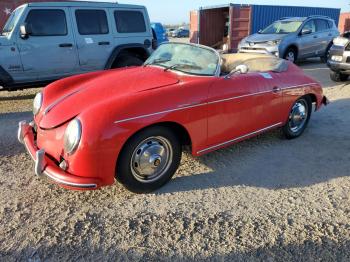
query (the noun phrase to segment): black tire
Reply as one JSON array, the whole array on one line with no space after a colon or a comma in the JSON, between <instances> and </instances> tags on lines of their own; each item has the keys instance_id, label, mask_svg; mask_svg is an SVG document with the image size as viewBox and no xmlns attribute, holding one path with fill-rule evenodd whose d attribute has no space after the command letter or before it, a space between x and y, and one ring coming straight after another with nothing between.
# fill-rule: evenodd
<instances>
[{"instance_id":1,"label":"black tire","mask_svg":"<svg viewBox=\"0 0 350 262\"><path fill-rule=\"evenodd\" d=\"M339 72L337 72L331 71L330 74L331 81L332 80L335 82L344 82L348 80L349 76L350 75L343 74Z\"/></svg>"},{"instance_id":2,"label":"black tire","mask_svg":"<svg viewBox=\"0 0 350 262\"><path fill-rule=\"evenodd\" d=\"M294 103L292 107L286 123L282 130L284 134L287 139L293 139L298 137L301 136L307 127L308 124L312 113L312 101L310 97L309 96L305 96L300 98ZM294 125L294 121L292 115L298 104L298 103L302 103L305 107L305 111L307 114L304 119L303 125L298 129L295 129Z\"/></svg>"},{"instance_id":3,"label":"black tire","mask_svg":"<svg viewBox=\"0 0 350 262\"><path fill-rule=\"evenodd\" d=\"M141 66L144 62L139 58L135 56L129 55L124 55L119 57L118 57L115 62L114 64L113 62L112 68L120 68L132 66Z\"/></svg>"},{"instance_id":4,"label":"black tire","mask_svg":"<svg viewBox=\"0 0 350 262\"><path fill-rule=\"evenodd\" d=\"M325 52L325 55L321 57L320 56L321 62L326 63L327 63L328 60L330 55L330 50L332 46L332 44L330 44L327 48Z\"/></svg>"},{"instance_id":5,"label":"black tire","mask_svg":"<svg viewBox=\"0 0 350 262\"><path fill-rule=\"evenodd\" d=\"M286 51L283 57L285 59L294 63L298 62L297 61L297 50L295 48L291 47L289 47ZM294 59L290 58L293 57L294 57Z\"/></svg>"},{"instance_id":6,"label":"black tire","mask_svg":"<svg viewBox=\"0 0 350 262\"><path fill-rule=\"evenodd\" d=\"M116 178L125 187L129 190L135 193L149 193L159 188L168 182L173 176L177 170L181 160L182 148L178 138L176 136L170 129L158 126L154 126L139 132L129 139L123 148L120 154L117 165ZM166 143L168 147L170 146L172 151L169 157L169 162L164 161L165 166L160 173L159 177L151 178L153 177L141 174L136 171L138 167L142 168L142 164L147 163L151 163L152 156L149 155L145 148L151 148L152 145L157 146L162 146L161 142L159 144L147 142L150 139L164 139L161 141L166 141L163 145L164 149ZM140 165L134 160L134 156L141 158L143 156L147 156L150 158L148 162L139 162ZM155 160L153 168L157 169L159 164L160 168L162 160L159 161L157 167ZM143 149L146 154L142 154L141 145L145 146ZM155 179L153 180L147 180L149 179Z\"/></svg>"}]
</instances>

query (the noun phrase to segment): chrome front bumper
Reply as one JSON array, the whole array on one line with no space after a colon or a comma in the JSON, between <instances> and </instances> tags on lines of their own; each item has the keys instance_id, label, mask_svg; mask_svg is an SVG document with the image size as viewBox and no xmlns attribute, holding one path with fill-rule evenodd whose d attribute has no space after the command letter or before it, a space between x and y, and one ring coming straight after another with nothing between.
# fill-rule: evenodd
<instances>
[{"instance_id":1,"label":"chrome front bumper","mask_svg":"<svg viewBox=\"0 0 350 262\"><path fill-rule=\"evenodd\" d=\"M92 178L77 177L67 173L61 169L51 160L46 156L44 149L37 148L34 142L33 122L29 123L25 121L21 121L19 124L17 136L19 142L23 144L35 163L34 168L35 174L40 177L44 175L51 179L56 183L69 188L74 189L97 189L99 186L99 180ZM79 181L85 181L81 183Z\"/></svg>"}]
</instances>

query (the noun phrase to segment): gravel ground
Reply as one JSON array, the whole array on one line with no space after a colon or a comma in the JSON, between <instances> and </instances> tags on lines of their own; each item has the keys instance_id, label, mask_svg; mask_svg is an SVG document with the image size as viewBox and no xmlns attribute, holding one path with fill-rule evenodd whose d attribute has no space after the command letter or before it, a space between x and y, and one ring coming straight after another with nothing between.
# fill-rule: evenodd
<instances>
[{"instance_id":1,"label":"gravel ground","mask_svg":"<svg viewBox=\"0 0 350 262\"><path fill-rule=\"evenodd\" d=\"M280 131L274 131L199 158L184 154L182 164L177 174L169 184L154 194L134 195L117 184L94 192L76 192L64 190L44 180L38 179L33 173L33 164L21 145L16 140L17 121L31 118L31 101L37 89L9 93L0 91L0 261L23 260L33 261L92 260L120 261L139 260L143 261L160 260L269 261L350 261L350 117L350 84L336 85L329 80L329 70L323 65L313 61L302 64L306 72L322 82L332 104L313 115L309 127L301 138L291 141L282 138Z\"/></svg>"}]
</instances>

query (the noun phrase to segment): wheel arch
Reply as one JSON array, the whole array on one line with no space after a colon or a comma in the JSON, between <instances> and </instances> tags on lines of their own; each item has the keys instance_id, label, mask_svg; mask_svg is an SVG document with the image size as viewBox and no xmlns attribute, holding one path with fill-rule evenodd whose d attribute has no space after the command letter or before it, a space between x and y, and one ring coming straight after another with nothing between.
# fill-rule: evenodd
<instances>
[{"instance_id":1,"label":"wheel arch","mask_svg":"<svg viewBox=\"0 0 350 262\"><path fill-rule=\"evenodd\" d=\"M299 49L297 45L295 43L289 44L285 50L283 56L284 58L285 56L286 55L288 50L291 48L292 48L296 51L296 55L298 58L299 53Z\"/></svg>"},{"instance_id":2,"label":"wheel arch","mask_svg":"<svg viewBox=\"0 0 350 262\"><path fill-rule=\"evenodd\" d=\"M315 112L317 110L317 106L319 103L319 102L316 95L312 93L309 93L301 97L309 97L311 100L312 105L314 103L316 104L315 108Z\"/></svg>"},{"instance_id":3,"label":"wheel arch","mask_svg":"<svg viewBox=\"0 0 350 262\"><path fill-rule=\"evenodd\" d=\"M136 43L134 44L126 44L118 46L113 50L110 56L105 65L105 69L110 69L118 57L123 54L135 54L145 61L150 55L150 53L146 46L147 45Z\"/></svg>"},{"instance_id":4,"label":"wheel arch","mask_svg":"<svg viewBox=\"0 0 350 262\"><path fill-rule=\"evenodd\" d=\"M182 146L187 146L191 147L192 145L192 140L189 132L183 125L173 121L166 121L162 122L159 122L144 126L133 133L127 138L121 147L121 148L117 157L115 168L115 173L117 173L117 170L118 164L120 160L121 153L126 146L127 146L128 142L133 137L139 133L149 128L154 127L164 127L169 129L173 131L176 136L178 137L180 142Z\"/></svg>"}]
</instances>

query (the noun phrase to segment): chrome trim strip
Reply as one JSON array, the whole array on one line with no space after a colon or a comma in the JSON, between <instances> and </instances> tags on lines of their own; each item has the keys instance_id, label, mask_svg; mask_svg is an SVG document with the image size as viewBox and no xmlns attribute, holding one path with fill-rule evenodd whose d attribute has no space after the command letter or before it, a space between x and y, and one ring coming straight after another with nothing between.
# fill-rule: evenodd
<instances>
[{"instance_id":1,"label":"chrome trim strip","mask_svg":"<svg viewBox=\"0 0 350 262\"><path fill-rule=\"evenodd\" d=\"M196 107L207 105L233 100L251 96L258 95L266 93L273 93L273 89L268 91L263 91L255 93L238 96L234 97L217 100L204 103L195 104L195 105L179 107L180 108L166 110L154 113L142 115L134 117L124 119L115 121L114 123L116 124L147 117L155 116L158 115L177 111ZM307 83L309 84L298 85L287 87L281 88L281 90L283 90L295 88L308 86L313 85L317 85L317 83Z\"/></svg>"},{"instance_id":2,"label":"chrome trim strip","mask_svg":"<svg viewBox=\"0 0 350 262\"><path fill-rule=\"evenodd\" d=\"M95 184L80 184L68 182L62 180L54 177L51 175L46 171L42 172L48 177L53 180L60 184L61 184L73 187L80 188L95 188L98 186Z\"/></svg>"},{"instance_id":3,"label":"chrome trim strip","mask_svg":"<svg viewBox=\"0 0 350 262\"><path fill-rule=\"evenodd\" d=\"M147 114L135 117L133 117L121 120L116 121L113 123L121 123L129 121L138 119L147 117L154 116L166 113L178 111L191 108L207 105L207 103L203 103L199 104L196 104L188 106L181 107L176 109L173 109L162 111L155 113Z\"/></svg>"},{"instance_id":4,"label":"chrome trim strip","mask_svg":"<svg viewBox=\"0 0 350 262\"><path fill-rule=\"evenodd\" d=\"M77 90L71 93L61 97L49 105L45 110L43 114L45 115L55 107L55 106L69 97L81 91L81 89L80 89L78 90Z\"/></svg>"},{"instance_id":5,"label":"chrome trim strip","mask_svg":"<svg viewBox=\"0 0 350 262\"><path fill-rule=\"evenodd\" d=\"M219 144L206 148L197 152L197 154L198 154L214 149L225 145L228 144L232 143L236 141L252 135L257 134L270 129L278 126L284 124L281 122L276 124L275 124L259 130L253 132L236 138Z\"/></svg>"},{"instance_id":6,"label":"chrome trim strip","mask_svg":"<svg viewBox=\"0 0 350 262\"><path fill-rule=\"evenodd\" d=\"M214 104L227 101L238 99L242 98L247 97L263 94L267 93L271 93L272 91L273 90L269 91L271 90L267 91L263 91L255 93L243 95L235 97L228 98L219 100L215 100L215 101L208 102L208 104Z\"/></svg>"},{"instance_id":7,"label":"chrome trim strip","mask_svg":"<svg viewBox=\"0 0 350 262\"><path fill-rule=\"evenodd\" d=\"M308 86L313 85L319 85L316 83L307 83L309 84L305 84L292 86L281 88L283 90L297 88Z\"/></svg>"}]
</instances>

